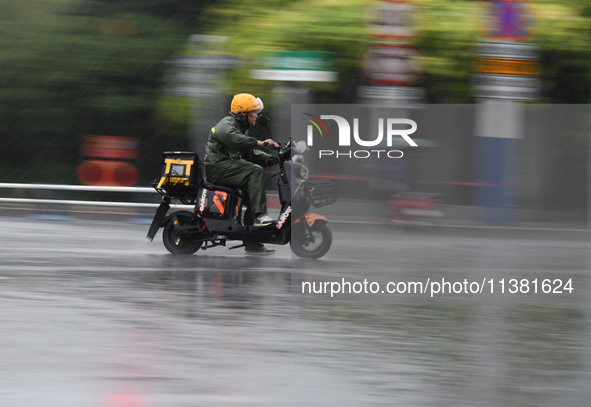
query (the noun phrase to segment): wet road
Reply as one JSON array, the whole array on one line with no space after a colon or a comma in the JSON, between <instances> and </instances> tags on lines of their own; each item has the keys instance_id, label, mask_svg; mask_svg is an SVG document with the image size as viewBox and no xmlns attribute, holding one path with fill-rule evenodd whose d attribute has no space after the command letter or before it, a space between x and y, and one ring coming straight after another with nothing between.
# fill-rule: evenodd
<instances>
[{"instance_id":1,"label":"wet road","mask_svg":"<svg viewBox=\"0 0 591 407\"><path fill-rule=\"evenodd\" d=\"M590 242L575 236L482 232L435 232L405 233L387 228L356 225L334 225L334 247L324 259L316 262L293 259L288 247L280 247L274 257L258 258L243 257L241 251L218 248L191 256L167 255L158 237L152 244L144 240L147 226L122 223L58 222L0 218L0 405L13 407L56 406L142 407L303 405L310 406L588 406L591 374L591 300L589 296ZM380 293L388 282L403 282L398 287L440 282L456 282L486 282L482 294ZM365 280L381 285L377 294L300 295L302 282L344 281L353 282ZM541 293L543 280L571 282L572 293L532 294L535 279ZM529 292L508 293L511 279L527 279ZM500 294L504 277L506 294Z\"/></svg>"}]
</instances>

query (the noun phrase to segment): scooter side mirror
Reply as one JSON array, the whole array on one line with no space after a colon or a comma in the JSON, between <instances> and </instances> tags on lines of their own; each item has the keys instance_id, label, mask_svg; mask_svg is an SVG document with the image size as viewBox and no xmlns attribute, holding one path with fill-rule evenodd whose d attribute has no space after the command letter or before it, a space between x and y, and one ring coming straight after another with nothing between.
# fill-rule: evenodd
<instances>
[{"instance_id":1,"label":"scooter side mirror","mask_svg":"<svg viewBox=\"0 0 591 407\"><path fill-rule=\"evenodd\" d=\"M309 150L309 149L305 141L298 141L293 148L294 152L299 155L302 155Z\"/></svg>"}]
</instances>

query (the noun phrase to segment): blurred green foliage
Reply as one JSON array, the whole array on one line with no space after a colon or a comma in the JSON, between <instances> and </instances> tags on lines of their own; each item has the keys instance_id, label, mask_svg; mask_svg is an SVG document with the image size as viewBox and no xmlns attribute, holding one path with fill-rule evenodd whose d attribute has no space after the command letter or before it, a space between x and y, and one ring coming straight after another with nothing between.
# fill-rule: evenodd
<instances>
[{"instance_id":1,"label":"blurred green foliage","mask_svg":"<svg viewBox=\"0 0 591 407\"><path fill-rule=\"evenodd\" d=\"M3 142L0 152L0 174L3 180L75 183L81 137L87 134L104 134L139 137L146 146L154 145L154 140L165 139L162 133L173 127L170 138L183 142L186 129L182 124L160 122L155 107L162 92L162 81L167 59L181 48L194 27L199 12L208 3L183 0L151 2L128 0L4 0L0 5L0 132Z\"/></svg>"},{"instance_id":2,"label":"blurred green foliage","mask_svg":"<svg viewBox=\"0 0 591 407\"><path fill-rule=\"evenodd\" d=\"M85 133L140 137L143 151L138 167L152 166L162 149L186 147L190 100L163 94L163 79L167 59L178 53L191 53L187 38L196 33L228 36L224 53L242 58L244 66L231 72L226 91L228 95L247 90L268 99L273 83L251 78L250 73L262 52L278 50L334 51L339 81L334 83L308 83L315 91L315 103L354 103L358 85L366 84L359 72L361 52L372 40L363 26L362 15L368 0L264 0L248 5L235 0L204 1L184 0L3 0L0 4L0 161L0 180L9 181L76 183L75 169L78 165L80 140ZM473 63L473 48L481 33L480 1L416 0L423 13L421 35L411 42L420 49L424 73L417 86L425 88L429 103L471 103L470 76ZM549 1L534 1L536 34L532 42L542 47L543 79L543 103L589 103L591 82L591 6L579 0ZM153 174L142 172L141 183L146 183Z\"/></svg>"},{"instance_id":3,"label":"blurred green foliage","mask_svg":"<svg viewBox=\"0 0 591 407\"><path fill-rule=\"evenodd\" d=\"M257 10L250 13L239 7L227 7L227 2L216 3L207 10L208 20L223 21L212 29L210 33L229 36L228 49L232 54L241 56L255 64L261 51L276 50L303 50L332 51L336 53L339 82L332 84L308 84L317 90L317 102L354 103L357 86L365 83L359 72L361 52L373 40L363 23L363 10L372 2L365 0L305 0L284 2L273 0L263 0L257 3ZM421 11L421 34L409 42L420 50L423 69L422 80L415 85L426 89L429 103L473 103L470 91L470 78L473 66L474 46L486 29L482 2L477 0L411 0ZM542 78L544 85L542 102L555 103L588 103L590 98L591 74L591 8L583 0L569 0L558 2L554 0L531 0L534 38L530 42L541 47L543 68ZM268 82L251 79L247 70L233 72L229 93L247 89L264 96L271 89Z\"/></svg>"}]
</instances>

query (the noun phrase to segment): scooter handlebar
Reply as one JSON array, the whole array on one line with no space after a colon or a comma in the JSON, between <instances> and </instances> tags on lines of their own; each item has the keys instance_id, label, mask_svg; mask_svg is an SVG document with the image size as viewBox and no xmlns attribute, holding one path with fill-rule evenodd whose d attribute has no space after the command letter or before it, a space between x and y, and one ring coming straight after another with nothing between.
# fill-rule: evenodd
<instances>
[{"instance_id":1,"label":"scooter handlebar","mask_svg":"<svg viewBox=\"0 0 591 407\"><path fill-rule=\"evenodd\" d=\"M264 147L273 150L281 150L281 146L280 145L276 146L269 146L269 143L265 141L264 140L263 145Z\"/></svg>"}]
</instances>

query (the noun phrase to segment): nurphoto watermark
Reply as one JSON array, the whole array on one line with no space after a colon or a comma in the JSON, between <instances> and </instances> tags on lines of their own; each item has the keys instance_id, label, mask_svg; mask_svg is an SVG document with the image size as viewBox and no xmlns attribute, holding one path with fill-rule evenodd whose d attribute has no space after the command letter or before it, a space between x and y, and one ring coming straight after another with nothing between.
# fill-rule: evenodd
<instances>
[{"instance_id":1,"label":"nurphoto watermark","mask_svg":"<svg viewBox=\"0 0 591 407\"><path fill-rule=\"evenodd\" d=\"M317 158L326 159L360 159L381 158L398 159L404 157L404 148L419 148L417 142L410 136L417 132L418 126L415 120L404 116L405 112L368 110L364 105L293 105L292 110L292 137L306 141L307 146L314 148Z\"/></svg>"}]
</instances>

